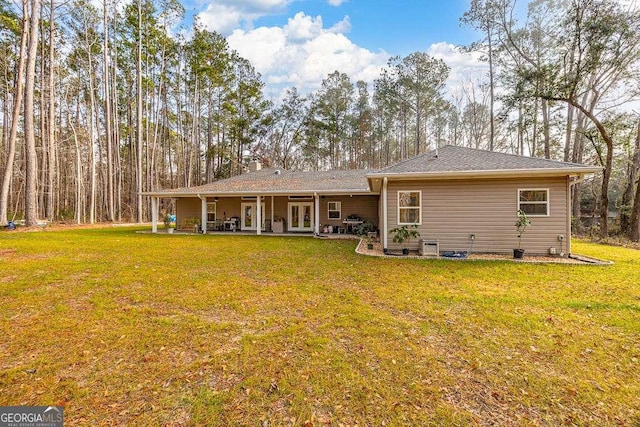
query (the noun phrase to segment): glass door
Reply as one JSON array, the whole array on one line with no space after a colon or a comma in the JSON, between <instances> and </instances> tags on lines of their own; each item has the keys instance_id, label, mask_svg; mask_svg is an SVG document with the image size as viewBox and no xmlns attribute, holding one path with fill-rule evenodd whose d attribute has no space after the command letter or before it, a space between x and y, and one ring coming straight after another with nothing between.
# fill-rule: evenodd
<instances>
[{"instance_id":1,"label":"glass door","mask_svg":"<svg viewBox=\"0 0 640 427\"><path fill-rule=\"evenodd\" d=\"M297 203L289 203L288 231L313 231L313 202L299 202Z\"/></svg>"},{"instance_id":2,"label":"glass door","mask_svg":"<svg viewBox=\"0 0 640 427\"><path fill-rule=\"evenodd\" d=\"M257 203L242 203L241 206L242 211L242 215L240 221L241 230L245 230L249 231L253 230L257 230ZM261 202L261 210L262 228L264 231L265 211L265 204Z\"/></svg>"}]
</instances>

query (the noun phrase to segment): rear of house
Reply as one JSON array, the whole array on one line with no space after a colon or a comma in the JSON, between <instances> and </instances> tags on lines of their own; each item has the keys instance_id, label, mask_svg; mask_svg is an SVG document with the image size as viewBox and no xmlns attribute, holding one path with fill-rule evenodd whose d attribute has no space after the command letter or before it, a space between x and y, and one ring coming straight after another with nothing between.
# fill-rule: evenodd
<instances>
[{"instance_id":1,"label":"rear of house","mask_svg":"<svg viewBox=\"0 0 640 427\"><path fill-rule=\"evenodd\" d=\"M257 196L204 196L206 201L206 220L204 229L201 225L202 200L197 197L181 197L176 200L176 216L179 229L190 231L194 229L194 222L199 226L199 230L208 232L219 231L257 231L257 211L258 207ZM282 195L260 196L260 214L261 232L287 233L315 233L316 213L316 197L312 194L288 196ZM358 195L328 194L318 196L317 218L319 233L328 232L323 229L330 227L331 231L337 233L343 228L347 232L347 216L356 217L374 224L378 225L378 195Z\"/></svg>"},{"instance_id":2,"label":"rear of house","mask_svg":"<svg viewBox=\"0 0 640 427\"><path fill-rule=\"evenodd\" d=\"M522 247L531 254L569 253L570 218L567 214L570 210L570 190L568 177L541 178L476 179L465 181L447 179L426 181L392 181L387 186L388 210L387 218L389 230L399 226L417 224L420 235L423 239L439 241L439 251L468 251L473 243L473 251L489 253L510 253L518 244L515 225L518 209L525 211L532 223L523 237ZM387 247L392 250L403 247L393 241L393 233L389 233ZM411 249L418 249L418 240L412 239Z\"/></svg>"},{"instance_id":3,"label":"rear of house","mask_svg":"<svg viewBox=\"0 0 640 427\"><path fill-rule=\"evenodd\" d=\"M394 250L407 245L393 242L393 229L403 225L416 226L421 238L438 244L440 251L469 251L473 244L473 251L488 253L509 253L519 245L515 226L518 210L523 210L533 223L523 236L522 246L529 254L569 254L571 229L571 186L586 175L595 173L601 169L582 165L453 146L446 146L372 173L368 175L370 189L380 192L381 239L385 249ZM413 238L410 242L411 249L418 249L419 241Z\"/></svg>"},{"instance_id":4,"label":"rear of house","mask_svg":"<svg viewBox=\"0 0 640 427\"><path fill-rule=\"evenodd\" d=\"M365 222L378 224L378 194L370 190L366 176L371 171L363 170L295 172L278 169L264 169L257 163L247 173L200 186L159 191L145 194L152 197L154 225L157 221L159 198L176 198L176 216L178 228L191 231L195 230L203 232L218 231L247 231L280 233L284 232L318 234L329 228L335 232L346 231L351 226Z\"/></svg>"},{"instance_id":5,"label":"rear of house","mask_svg":"<svg viewBox=\"0 0 640 427\"><path fill-rule=\"evenodd\" d=\"M204 232L236 230L273 233L294 232L318 235L330 232L349 232L367 221L380 231L379 237L385 250L395 250L405 246L393 242L392 229L403 225L416 226L421 238L437 244L440 252L470 250L487 253L509 253L519 245L515 225L518 210L525 211L532 223L522 238L522 248L530 254L569 254L571 229L571 186L601 168L454 146L446 146L377 171L367 170L295 172L277 169L263 169L255 162L248 173L201 186L145 193L152 198L154 231L157 231L158 199L170 197L176 199L178 227ZM408 243L414 251L420 246L417 238Z\"/></svg>"}]
</instances>

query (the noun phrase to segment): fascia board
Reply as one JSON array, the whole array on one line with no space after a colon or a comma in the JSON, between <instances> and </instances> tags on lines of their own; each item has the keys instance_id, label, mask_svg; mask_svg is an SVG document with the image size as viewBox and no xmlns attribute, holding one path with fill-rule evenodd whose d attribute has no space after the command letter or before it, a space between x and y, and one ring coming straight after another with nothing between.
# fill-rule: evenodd
<instances>
[{"instance_id":1,"label":"fascia board","mask_svg":"<svg viewBox=\"0 0 640 427\"><path fill-rule=\"evenodd\" d=\"M373 173L366 176L370 181L377 178L380 179L386 177L390 180L409 180L432 179L457 179L498 177L503 178L530 176L540 177L563 176L576 176L596 173L602 171L602 168L590 167L580 168L529 169L511 170L497 170L465 171L433 172L393 173Z\"/></svg>"}]
</instances>

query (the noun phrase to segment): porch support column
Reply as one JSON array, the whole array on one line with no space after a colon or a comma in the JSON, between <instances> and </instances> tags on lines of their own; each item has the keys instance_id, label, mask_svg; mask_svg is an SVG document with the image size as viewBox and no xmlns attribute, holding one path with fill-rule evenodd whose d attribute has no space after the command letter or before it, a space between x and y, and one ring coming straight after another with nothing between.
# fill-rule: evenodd
<instances>
[{"instance_id":1,"label":"porch support column","mask_svg":"<svg viewBox=\"0 0 640 427\"><path fill-rule=\"evenodd\" d=\"M270 208L271 213L270 218L271 216L271 230L273 233L274 215L274 196L271 196L271 210Z\"/></svg>"},{"instance_id":2,"label":"porch support column","mask_svg":"<svg viewBox=\"0 0 640 427\"><path fill-rule=\"evenodd\" d=\"M261 196L257 194L256 199L256 211L257 229L256 233L257 235L261 235L262 227L262 203Z\"/></svg>"},{"instance_id":3,"label":"porch support column","mask_svg":"<svg viewBox=\"0 0 640 427\"><path fill-rule=\"evenodd\" d=\"M388 181L387 177L384 176L382 186L382 205L383 203L382 216L383 216L382 221L381 233L383 249L385 250L388 249L388 208L387 204L388 202L387 191L387 187Z\"/></svg>"},{"instance_id":4,"label":"porch support column","mask_svg":"<svg viewBox=\"0 0 640 427\"><path fill-rule=\"evenodd\" d=\"M159 202L159 198L157 197L152 197L151 199L152 211L152 233L157 233L158 229L158 224Z\"/></svg>"},{"instance_id":5,"label":"porch support column","mask_svg":"<svg viewBox=\"0 0 640 427\"><path fill-rule=\"evenodd\" d=\"M198 194L198 196L201 200L201 225L202 233L206 235L207 214L207 200L206 196L201 196L203 195Z\"/></svg>"},{"instance_id":6,"label":"porch support column","mask_svg":"<svg viewBox=\"0 0 640 427\"><path fill-rule=\"evenodd\" d=\"M319 195L316 193L314 193L315 206L314 221L314 233L317 237L319 234L319 228L320 230L319 220L320 214L319 216L320 211L319 200Z\"/></svg>"}]
</instances>

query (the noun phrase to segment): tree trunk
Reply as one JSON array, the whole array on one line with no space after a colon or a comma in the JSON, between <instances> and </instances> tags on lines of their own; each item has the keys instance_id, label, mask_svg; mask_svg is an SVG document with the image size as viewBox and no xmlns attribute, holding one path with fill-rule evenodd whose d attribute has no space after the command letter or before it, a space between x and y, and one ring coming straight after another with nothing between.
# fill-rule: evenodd
<instances>
[{"instance_id":1,"label":"tree trunk","mask_svg":"<svg viewBox=\"0 0 640 427\"><path fill-rule=\"evenodd\" d=\"M55 207L55 199L57 192L55 184L57 173L56 165L57 151L57 144L55 138L55 22L54 20L55 6L54 0L51 0L50 5L49 28L49 59L48 82L48 91L49 95L47 108L48 116L48 133L47 137L48 141L48 165L46 211L47 219L50 221L54 220L56 216Z\"/></svg>"},{"instance_id":2,"label":"tree trunk","mask_svg":"<svg viewBox=\"0 0 640 427\"><path fill-rule=\"evenodd\" d=\"M37 226L37 156L35 136L34 113L35 76L38 42L39 26L40 4L40 0L31 0L31 16L29 24L29 42L26 79L25 86L24 128L25 140L26 167L25 180L25 221L27 226Z\"/></svg>"},{"instance_id":3,"label":"tree trunk","mask_svg":"<svg viewBox=\"0 0 640 427\"><path fill-rule=\"evenodd\" d=\"M143 185L143 166L142 162L143 154L143 113L142 109L143 105L142 98L143 95L142 90L142 4L141 0L137 0L138 14L137 52L136 71L136 99L137 103L136 120L136 184L135 188L137 193L136 202L137 200L137 222L143 223L143 201L142 197Z\"/></svg>"},{"instance_id":4,"label":"tree trunk","mask_svg":"<svg viewBox=\"0 0 640 427\"><path fill-rule=\"evenodd\" d=\"M551 159L550 150L550 108L548 100L542 98L542 103L541 107L542 109L543 125L544 141L544 153L545 159Z\"/></svg>"},{"instance_id":5,"label":"tree trunk","mask_svg":"<svg viewBox=\"0 0 640 427\"><path fill-rule=\"evenodd\" d=\"M112 123L110 83L109 54L109 30L108 7L108 1L104 0L103 5L103 25L104 29L103 50L103 71L105 118L105 145L107 157L107 168L106 185L107 195L106 199L107 203L107 219L112 222L115 220L114 183L114 176L113 157L114 151L113 146Z\"/></svg>"},{"instance_id":6,"label":"tree trunk","mask_svg":"<svg viewBox=\"0 0 640 427\"><path fill-rule=\"evenodd\" d=\"M13 103L13 109L11 123L11 127L8 142L8 148L6 166L3 177L2 186L0 194L0 225L7 224L10 185L13 174L18 124L22 107L23 93L23 80L25 71L27 52L26 54L29 25L27 0L23 0L23 21L21 37L21 42L19 54L19 63L17 73L15 80L16 84L16 88Z\"/></svg>"},{"instance_id":7,"label":"tree trunk","mask_svg":"<svg viewBox=\"0 0 640 427\"><path fill-rule=\"evenodd\" d=\"M627 170L628 181L625 190L622 194L619 211L621 232L626 235L630 235L632 227L631 218L632 206L638 171L640 167L640 123L639 121L635 142L634 150L628 163Z\"/></svg>"},{"instance_id":8,"label":"tree trunk","mask_svg":"<svg viewBox=\"0 0 640 427\"><path fill-rule=\"evenodd\" d=\"M634 175L634 180L629 184L632 189L635 182L636 187L636 191L633 205L631 213L629 237L632 240L637 242L640 241L640 183L637 183ZM634 157L634 166L636 169L636 175L640 166L640 123L639 121L636 139L636 143Z\"/></svg>"},{"instance_id":9,"label":"tree trunk","mask_svg":"<svg viewBox=\"0 0 640 427\"><path fill-rule=\"evenodd\" d=\"M567 103L567 114L565 134L565 141L563 161L568 162L570 161L571 145L571 137L573 133L573 120L575 107Z\"/></svg>"}]
</instances>

